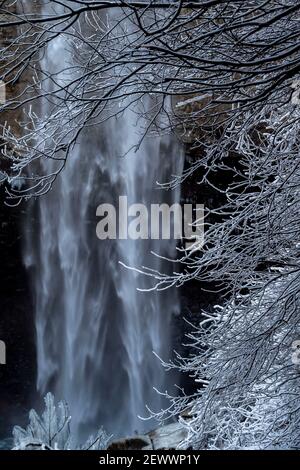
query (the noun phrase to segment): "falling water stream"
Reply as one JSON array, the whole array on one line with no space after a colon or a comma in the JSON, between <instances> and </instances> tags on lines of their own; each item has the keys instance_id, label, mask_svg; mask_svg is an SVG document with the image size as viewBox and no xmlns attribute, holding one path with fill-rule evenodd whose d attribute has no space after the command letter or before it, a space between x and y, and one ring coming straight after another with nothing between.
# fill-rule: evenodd
<instances>
[{"instance_id":1,"label":"falling water stream","mask_svg":"<svg viewBox=\"0 0 300 470\"><path fill-rule=\"evenodd\" d=\"M174 378L167 375L153 351L165 359L170 358L171 342L171 323L173 315L178 313L179 303L176 290L141 292L136 289L151 287L154 281L124 268L118 262L137 267L146 265L161 271L170 271L170 263L150 254L151 251L174 258L176 243L172 240L99 240L96 236L96 207L102 203L118 204L118 197L126 194L129 203L169 203L179 202L179 190L167 192L157 189L157 181L163 182L182 170L182 155L172 137L147 137L137 152L132 149L138 138L141 122L137 123L135 114L128 109L124 114L101 125L90 128L84 132L69 158L65 169L51 191L32 204L26 220L26 243L24 249L24 260L31 274L35 306L38 369L37 388L42 395L51 390L57 399L65 399L70 407L75 433L84 435L93 432L102 425L115 435L127 435L150 427L154 424L140 420L138 416L147 416L145 404L158 411L163 405L163 398L154 391L153 387L163 390L170 386ZM57 70L63 63L57 65L57 58L63 56L63 46L61 37L51 44L44 59L47 70ZM43 114L51 113L49 106L45 101ZM32 219L36 221L36 230L32 229Z\"/></svg>"}]
</instances>

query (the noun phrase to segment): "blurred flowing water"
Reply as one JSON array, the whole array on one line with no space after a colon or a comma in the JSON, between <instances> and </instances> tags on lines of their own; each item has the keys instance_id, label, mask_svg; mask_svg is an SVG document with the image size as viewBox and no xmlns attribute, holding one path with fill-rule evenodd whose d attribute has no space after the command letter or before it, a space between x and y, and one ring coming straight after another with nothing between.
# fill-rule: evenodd
<instances>
[{"instance_id":1,"label":"blurred flowing water","mask_svg":"<svg viewBox=\"0 0 300 470\"><path fill-rule=\"evenodd\" d=\"M157 189L156 181L167 182L172 174L181 174L183 163L182 151L173 137L146 137L137 153L131 147L137 142L142 120L137 123L134 111L129 109L122 115L85 131L70 157L65 169L51 191L32 204L25 223L26 242L24 248L24 260L31 274L35 306L38 372L37 387L42 395L51 389L57 399L67 400L71 411L73 427L78 435L84 435L95 431L101 425L113 435L127 435L153 427L151 421L141 421L137 415L147 416L145 404L158 411L165 401L152 387L165 391L174 381L174 377L168 377L153 351L165 360L170 357L172 315L179 312L179 300L176 290L140 292L136 288L147 288L153 286L153 280L125 269L118 262L137 267L145 265L167 273L171 268L170 263L150 254L151 251L174 258L176 243L172 240L98 240L96 236L96 207L102 203L111 203L117 206L119 195L127 195L129 203L179 203L180 190L167 192ZM64 45L61 37L50 45L42 65L45 71L56 72L64 67ZM50 105L45 101L43 115L51 113ZM32 219L37 219L36 229L32 228ZM47 170L55 163L46 162Z\"/></svg>"}]
</instances>

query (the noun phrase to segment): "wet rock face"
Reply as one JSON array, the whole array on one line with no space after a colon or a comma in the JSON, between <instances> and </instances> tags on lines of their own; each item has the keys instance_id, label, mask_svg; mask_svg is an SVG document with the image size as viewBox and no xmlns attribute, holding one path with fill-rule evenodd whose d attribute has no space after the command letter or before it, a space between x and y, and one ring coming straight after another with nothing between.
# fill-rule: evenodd
<instances>
[{"instance_id":1,"label":"wet rock face","mask_svg":"<svg viewBox=\"0 0 300 470\"><path fill-rule=\"evenodd\" d=\"M26 204L13 207L8 207L5 203L7 196L5 192L5 183L0 183L0 340L5 341L6 351L6 365L0 365L0 438L10 437L12 426L26 421L34 392L36 371L35 340L32 300L30 294L28 278L22 259L22 222ZM16 135L20 135L20 127L17 122L23 115L23 111L20 107L13 110L8 110L0 112L0 128L7 123ZM12 83L8 83L11 77L7 76L6 81L6 98L16 97L28 84L28 71ZM0 29L0 46L9 46L16 35L16 28L9 27ZM2 151L5 144L0 138L0 170L9 173L10 162L4 156ZM7 72L6 64L0 59L0 72ZM12 2L11 8L12 14L16 12L18 2Z\"/></svg>"},{"instance_id":2,"label":"wet rock face","mask_svg":"<svg viewBox=\"0 0 300 470\"><path fill-rule=\"evenodd\" d=\"M194 330L192 325L198 326L201 320L201 312L204 310L212 310L214 305L222 303L223 300L219 291L219 287L211 283L195 280L191 280L180 287L181 311L181 315L176 318L174 329L174 349L180 352L183 357L187 357L195 352L189 345L186 335ZM197 184L202 177L200 168L182 183L181 190L181 204L204 204L205 208L214 209L222 205L225 201L222 194L207 184ZM185 161L185 171L198 160L204 150L200 145L194 146L190 143L186 144ZM182 374L180 386L183 387L187 394L194 393L200 386L187 374ZM225 188L230 178L230 174L216 174L213 181L216 188L223 184ZM216 222L216 218L208 220L212 223Z\"/></svg>"},{"instance_id":3,"label":"wet rock face","mask_svg":"<svg viewBox=\"0 0 300 470\"><path fill-rule=\"evenodd\" d=\"M150 438L146 435L142 436L134 436L131 438L127 438L121 439L111 442L111 443L108 448L109 451L124 450L152 450L153 448Z\"/></svg>"},{"instance_id":4,"label":"wet rock face","mask_svg":"<svg viewBox=\"0 0 300 470\"><path fill-rule=\"evenodd\" d=\"M30 297L28 281L26 271L22 263L21 248L22 239L20 227L24 208L20 206L13 208L4 205L4 186L0 187L0 313L0 339L6 343L6 365L0 365L0 438L10 436L12 426L26 420L35 386L35 345L32 301Z\"/></svg>"}]
</instances>

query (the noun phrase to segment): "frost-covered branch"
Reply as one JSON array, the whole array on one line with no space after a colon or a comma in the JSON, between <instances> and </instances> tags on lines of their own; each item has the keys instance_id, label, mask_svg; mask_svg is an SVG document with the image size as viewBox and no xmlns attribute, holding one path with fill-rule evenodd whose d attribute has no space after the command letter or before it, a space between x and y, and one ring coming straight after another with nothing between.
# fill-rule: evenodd
<instances>
[{"instance_id":1,"label":"frost-covered branch","mask_svg":"<svg viewBox=\"0 0 300 470\"><path fill-rule=\"evenodd\" d=\"M149 132L159 126L160 133L170 127L184 138L186 134L196 136L207 144L215 137L219 138L238 120L243 120L247 113L260 114L264 105L280 107L297 99L294 83L299 77L299 5L292 1L265 1L259 0L248 2L217 1L187 2L182 1L162 2L157 1L131 2L88 1L34 2L3 0L0 6L0 13L3 19L0 28L4 35L13 28L13 36L1 46L0 78L10 86L26 77L26 86L17 93L12 93L4 108L6 112L21 108L25 110L23 132L13 137L9 121L3 130L2 156L6 163L4 172L12 186L9 196L16 199L46 192L64 166L83 129L96 126L111 115L117 115L134 102L136 114L151 116L152 123ZM41 104L49 100L54 108L50 116L44 116ZM172 113L164 100L167 96L173 99L174 109ZM22 191L15 191L13 182L22 178ZM167 118L158 124L154 116L163 113ZM144 100L153 97L151 113ZM59 54L65 55L63 65L59 58Z\"/></svg>"},{"instance_id":2,"label":"frost-covered branch","mask_svg":"<svg viewBox=\"0 0 300 470\"><path fill-rule=\"evenodd\" d=\"M66 403L60 401L56 407L53 395L49 392L45 398L45 409L41 417L38 415L35 410L31 410L29 416L29 424L26 429L16 426L13 431L14 439L14 450L74 450L75 448L85 450L102 450L106 448L110 438L101 427L96 436L91 436L83 446L79 446L76 439L72 434L71 427L71 417Z\"/></svg>"}]
</instances>

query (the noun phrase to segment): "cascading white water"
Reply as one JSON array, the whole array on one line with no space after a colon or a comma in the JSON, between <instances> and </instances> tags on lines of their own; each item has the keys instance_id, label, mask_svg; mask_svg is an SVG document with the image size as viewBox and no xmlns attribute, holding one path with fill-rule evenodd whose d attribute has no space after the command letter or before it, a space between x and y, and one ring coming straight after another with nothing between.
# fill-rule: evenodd
<instances>
[{"instance_id":1,"label":"cascading white water","mask_svg":"<svg viewBox=\"0 0 300 470\"><path fill-rule=\"evenodd\" d=\"M114 435L129 434L150 426L149 422L143 422L137 417L147 415L145 404L156 410L162 407L162 399L152 388L164 390L171 383L153 350L164 359L170 357L171 323L172 314L178 312L178 298L175 290L142 292L136 289L151 287L152 281L122 267L118 262L137 267L146 265L161 271L170 270L169 263L151 255L151 251L168 256L174 256L176 240L111 240L99 241L96 236L96 207L103 202L117 205L119 195L127 195L129 203L179 203L179 191L165 192L157 189L156 181L165 182L174 174L179 174L182 168L182 154L171 137L146 137L138 152L128 151L137 140L138 130L133 112L128 109L121 117L112 119L103 125L86 130L69 159L65 170L50 193L38 199L27 216L26 231L25 261L32 273L33 290L35 298L38 372L38 389L42 394L51 389L57 399L65 399L71 408L73 425L77 434L86 434L94 431L101 425ZM63 39L59 38L50 45L44 65L47 70L56 71L62 69L63 63L57 65L57 57L63 57ZM33 233L31 226L33 216L38 219L38 230ZM50 113L49 105L45 102L44 114Z\"/></svg>"}]
</instances>

